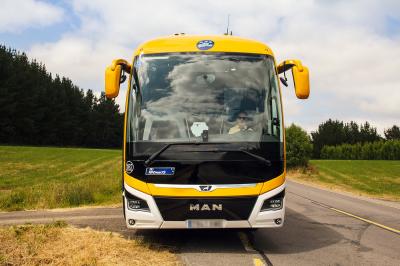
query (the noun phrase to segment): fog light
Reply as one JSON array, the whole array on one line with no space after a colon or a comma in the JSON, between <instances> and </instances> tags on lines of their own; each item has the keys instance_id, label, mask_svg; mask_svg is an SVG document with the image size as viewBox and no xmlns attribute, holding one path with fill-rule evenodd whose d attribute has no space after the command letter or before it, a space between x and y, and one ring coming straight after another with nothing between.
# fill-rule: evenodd
<instances>
[{"instance_id":1,"label":"fog light","mask_svg":"<svg viewBox=\"0 0 400 266\"><path fill-rule=\"evenodd\" d=\"M146 201L135 196L134 196L126 191L125 190L125 195L127 202L127 207L129 210L136 211L143 211L150 212L149 207Z\"/></svg>"},{"instance_id":2,"label":"fog light","mask_svg":"<svg viewBox=\"0 0 400 266\"><path fill-rule=\"evenodd\" d=\"M135 224L135 220L133 219L128 219L128 221L129 225L133 226Z\"/></svg>"},{"instance_id":3,"label":"fog light","mask_svg":"<svg viewBox=\"0 0 400 266\"><path fill-rule=\"evenodd\" d=\"M282 223L282 219L280 218L276 219L274 221L276 225L280 225Z\"/></svg>"},{"instance_id":4,"label":"fog light","mask_svg":"<svg viewBox=\"0 0 400 266\"><path fill-rule=\"evenodd\" d=\"M262 211L278 210L282 209L283 205L283 201L285 194L285 190L283 190L283 191L274 196L270 198L265 200L261 208L261 212Z\"/></svg>"}]
</instances>

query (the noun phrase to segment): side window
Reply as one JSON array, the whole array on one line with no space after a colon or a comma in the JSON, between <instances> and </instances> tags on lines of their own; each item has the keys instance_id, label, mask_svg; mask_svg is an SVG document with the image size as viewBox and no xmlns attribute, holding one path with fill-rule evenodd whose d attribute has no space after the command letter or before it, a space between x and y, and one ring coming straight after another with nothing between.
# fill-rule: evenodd
<instances>
[{"instance_id":1,"label":"side window","mask_svg":"<svg viewBox=\"0 0 400 266\"><path fill-rule=\"evenodd\" d=\"M270 72L271 98L271 130L272 136L275 136L279 141L283 141L282 126L281 105L279 90L276 73L273 71Z\"/></svg>"},{"instance_id":2,"label":"side window","mask_svg":"<svg viewBox=\"0 0 400 266\"><path fill-rule=\"evenodd\" d=\"M272 97L271 106L271 121L272 135L274 136L278 136L279 138L279 125L278 108L277 100L276 96L274 96Z\"/></svg>"},{"instance_id":3,"label":"side window","mask_svg":"<svg viewBox=\"0 0 400 266\"><path fill-rule=\"evenodd\" d=\"M136 102L135 91L131 85L130 91L129 89L128 105L128 109L127 107L128 115L127 120L128 124L127 129L126 135L127 133L127 141L129 142L136 141L135 126L136 121L135 114L134 110L136 105L135 102Z\"/></svg>"},{"instance_id":4,"label":"side window","mask_svg":"<svg viewBox=\"0 0 400 266\"><path fill-rule=\"evenodd\" d=\"M137 89L135 78L132 73L130 81L131 81L129 92L127 113L128 111L127 120L127 131L126 133L128 142L132 142L137 140L137 122L138 124L137 113L138 106L137 99ZM137 56L134 61L133 66L137 66L135 64L137 60Z\"/></svg>"}]
</instances>

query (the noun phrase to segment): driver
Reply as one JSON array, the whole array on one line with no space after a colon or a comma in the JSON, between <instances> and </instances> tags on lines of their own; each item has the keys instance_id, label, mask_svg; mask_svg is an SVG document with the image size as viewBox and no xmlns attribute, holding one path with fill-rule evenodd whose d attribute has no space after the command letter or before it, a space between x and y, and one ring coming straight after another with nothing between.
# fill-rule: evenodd
<instances>
[{"instance_id":1,"label":"driver","mask_svg":"<svg viewBox=\"0 0 400 266\"><path fill-rule=\"evenodd\" d=\"M236 121L236 125L229 129L228 135L229 134L235 134L239 132L249 131L253 131L253 129L249 127L248 123L249 119L249 118L246 112L245 111L241 111L238 115Z\"/></svg>"}]
</instances>

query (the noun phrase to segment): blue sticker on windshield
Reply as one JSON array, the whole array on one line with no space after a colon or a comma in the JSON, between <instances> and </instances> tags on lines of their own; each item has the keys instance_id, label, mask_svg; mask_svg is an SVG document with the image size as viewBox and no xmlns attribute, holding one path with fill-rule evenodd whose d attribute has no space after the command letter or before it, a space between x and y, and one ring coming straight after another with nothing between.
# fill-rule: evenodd
<instances>
[{"instance_id":1,"label":"blue sticker on windshield","mask_svg":"<svg viewBox=\"0 0 400 266\"><path fill-rule=\"evenodd\" d=\"M197 43L197 48L200 50L207 50L213 47L214 46L214 42L211 40L202 40Z\"/></svg>"},{"instance_id":2,"label":"blue sticker on windshield","mask_svg":"<svg viewBox=\"0 0 400 266\"><path fill-rule=\"evenodd\" d=\"M146 168L146 170L145 174L148 175L174 175L175 169L174 167L149 167L151 168Z\"/></svg>"}]
</instances>

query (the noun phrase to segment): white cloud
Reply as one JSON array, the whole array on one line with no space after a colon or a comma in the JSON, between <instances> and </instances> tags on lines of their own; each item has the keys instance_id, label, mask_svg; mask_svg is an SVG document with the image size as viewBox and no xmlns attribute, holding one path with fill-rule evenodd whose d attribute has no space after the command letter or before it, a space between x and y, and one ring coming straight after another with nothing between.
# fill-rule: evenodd
<instances>
[{"instance_id":1,"label":"white cloud","mask_svg":"<svg viewBox=\"0 0 400 266\"><path fill-rule=\"evenodd\" d=\"M80 28L64 34L58 42L37 44L33 45L29 54L45 63L49 70L69 77L80 86L100 91L103 87L104 69L115 58L125 58L130 60L134 49L138 44L151 38L181 32L197 34L222 34L226 28L227 14L231 17L231 28L235 35L257 39L266 42L274 51L278 61L288 58L299 58L309 67L311 78L311 95L309 100L301 101L294 98L293 87L282 87L286 119L286 123L295 122L311 130L327 118L335 118L343 120L369 121L374 125L385 128L400 121L400 77L397 73L400 68L400 36L387 31L388 17L400 20L400 1L285 1L273 2L261 0L239 1L152 1L107 1L74 0L72 6L75 14L81 21ZM121 95L116 102L123 103L125 98Z\"/></svg>"},{"instance_id":2,"label":"white cloud","mask_svg":"<svg viewBox=\"0 0 400 266\"><path fill-rule=\"evenodd\" d=\"M109 64L113 58L121 56L128 56L132 50L117 44L112 43L100 42L87 38L68 34L56 43L49 43L34 45L31 49L30 54L44 62L49 69L54 73L58 73L67 76L80 86L87 89L97 90L99 91L103 89L104 67Z\"/></svg>"},{"instance_id":3,"label":"white cloud","mask_svg":"<svg viewBox=\"0 0 400 266\"><path fill-rule=\"evenodd\" d=\"M0 17L0 32L20 32L25 29L43 26L47 26L57 22L60 22L63 18L64 13L62 9L48 3L34 0L24 0L20 1L10 0L1 0Z\"/></svg>"}]
</instances>

